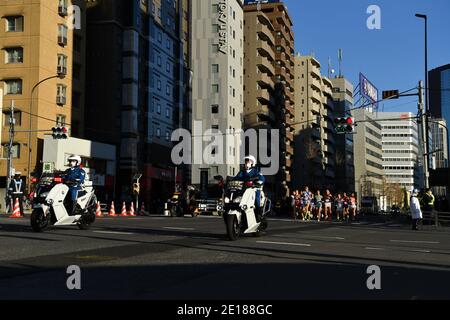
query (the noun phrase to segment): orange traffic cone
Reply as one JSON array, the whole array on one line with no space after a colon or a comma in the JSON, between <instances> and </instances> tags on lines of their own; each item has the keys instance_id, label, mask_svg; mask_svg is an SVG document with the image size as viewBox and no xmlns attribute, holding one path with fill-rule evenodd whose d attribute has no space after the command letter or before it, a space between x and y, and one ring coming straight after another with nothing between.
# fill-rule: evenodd
<instances>
[{"instance_id":1,"label":"orange traffic cone","mask_svg":"<svg viewBox=\"0 0 450 320\"><path fill-rule=\"evenodd\" d=\"M8 218L21 218L23 217L23 213L20 212L20 209L19 200L17 197L14 205L13 214Z\"/></svg>"},{"instance_id":2,"label":"orange traffic cone","mask_svg":"<svg viewBox=\"0 0 450 320\"><path fill-rule=\"evenodd\" d=\"M102 217L103 215L101 211L100 204L97 200L96 213L96 217Z\"/></svg>"},{"instance_id":3,"label":"orange traffic cone","mask_svg":"<svg viewBox=\"0 0 450 320\"><path fill-rule=\"evenodd\" d=\"M134 207L134 203L132 201L130 210L129 215L130 216L136 216Z\"/></svg>"},{"instance_id":4,"label":"orange traffic cone","mask_svg":"<svg viewBox=\"0 0 450 320\"><path fill-rule=\"evenodd\" d=\"M115 212L114 203L114 201L112 201L110 210L108 216L111 217L115 217L117 216Z\"/></svg>"},{"instance_id":5,"label":"orange traffic cone","mask_svg":"<svg viewBox=\"0 0 450 320\"><path fill-rule=\"evenodd\" d=\"M124 201L123 203L122 210L120 216L124 217L128 216L127 215L126 205Z\"/></svg>"}]
</instances>

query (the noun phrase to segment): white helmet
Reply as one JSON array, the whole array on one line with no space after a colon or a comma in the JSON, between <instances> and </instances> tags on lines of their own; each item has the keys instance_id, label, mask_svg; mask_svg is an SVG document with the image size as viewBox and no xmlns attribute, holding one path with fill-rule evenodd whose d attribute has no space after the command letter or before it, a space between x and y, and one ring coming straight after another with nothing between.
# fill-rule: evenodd
<instances>
[{"instance_id":1,"label":"white helmet","mask_svg":"<svg viewBox=\"0 0 450 320\"><path fill-rule=\"evenodd\" d=\"M244 159L245 162L249 161L252 162L251 168L252 167L254 167L255 166L257 162L255 157L251 155L247 156Z\"/></svg>"},{"instance_id":2,"label":"white helmet","mask_svg":"<svg viewBox=\"0 0 450 320\"><path fill-rule=\"evenodd\" d=\"M81 157L77 155L73 155L68 158L68 162L73 161L77 161L77 165L80 165L81 163Z\"/></svg>"}]
</instances>

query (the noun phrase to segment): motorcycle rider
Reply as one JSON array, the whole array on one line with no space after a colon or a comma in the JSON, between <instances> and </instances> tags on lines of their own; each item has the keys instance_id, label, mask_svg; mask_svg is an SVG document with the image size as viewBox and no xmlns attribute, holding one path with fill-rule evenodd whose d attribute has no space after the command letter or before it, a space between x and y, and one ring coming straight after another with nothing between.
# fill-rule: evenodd
<instances>
[{"instance_id":1,"label":"motorcycle rider","mask_svg":"<svg viewBox=\"0 0 450 320\"><path fill-rule=\"evenodd\" d=\"M262 186L256 189L255 210L256 217L258 222L261 221L262 214L261 201L261 193L262 187L265 181L265 177L261 174L259 169L260 168L256 167L257 162L255 157L251 155L244 157L245 166L238 174L234 179L234 180L246 182L251 180L258 179L257 182Z\"/></svg>"},{"instance_id":2,"label":"motorcycle rider","mask_svg":"<svg viewBox=\"0 0 450 320\"><path fill-rule=\"evenodd\" d=\"M69 185L69 191L70 197L72 201L72 210L67 211L74 213L76 209L78 193L81 189L81 185L83 184L85 180L86 174L85 170L80 167L81 163L81 157L77 155L73 155L68 158L70 168L65 171L65 180L74 183Z\"/></svg>"}]
</instances>

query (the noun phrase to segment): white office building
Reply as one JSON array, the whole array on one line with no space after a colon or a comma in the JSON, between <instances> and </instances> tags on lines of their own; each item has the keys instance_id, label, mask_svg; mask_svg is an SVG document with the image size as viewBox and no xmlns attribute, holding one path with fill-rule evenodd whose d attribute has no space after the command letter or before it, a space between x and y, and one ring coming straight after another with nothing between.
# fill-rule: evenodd
<instances>
[{"instance_id":1,"label":"white office building","mask_svg":"<svg viewBox=\"0 0 450 320\"><path fill-rule=\"evenodd\" d=\"M192 130L193 134L192 145L192 184L199 184L201 172L208 171L208 179L211 183L215 175L229 176L237 174L239 170L240 154L239 135L234 135L242 129L243 97L243 72L244 22L243 5L241 0L222 0L200 1L192 1L191 31L192 35L192 64L193 68L192 81ZM212 148L210 139L212 135L206 130L220 131L222 135L222 146Z\"/></svg>"}]
</instances>

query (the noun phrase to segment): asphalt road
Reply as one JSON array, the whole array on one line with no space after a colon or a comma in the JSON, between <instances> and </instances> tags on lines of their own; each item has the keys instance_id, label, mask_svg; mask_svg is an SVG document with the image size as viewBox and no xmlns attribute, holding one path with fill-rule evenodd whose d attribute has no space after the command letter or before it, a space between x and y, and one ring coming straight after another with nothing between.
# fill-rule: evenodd
<instances>
[{"instance_id":1,"label":"asphalt road","mask_svg":"<svg viewBox=\"0 0 450 320\"><path fill-rule=\"evenodd\" d=\"M190 299L235 299L404 299L450 299L450 229L412 231L407 224L362 222L353 224L305 222L296 222L285 220L270 220L268 232L260 238L249 236L234 242L227 241L223 220L219 217L181 218L156 217L98 218L91 230L83 231L75 227L54 227L43 233L33 233L29 225L29 219L13 220L2 216L0 220L0 299ZM65 284L69 276L66 272L69 265L78 265L81 269L81 290L69 290ZM372 265L379 265L381 273L381 290L368 290L367 285L367 268Z\"/></svg>"}]
</instances>

